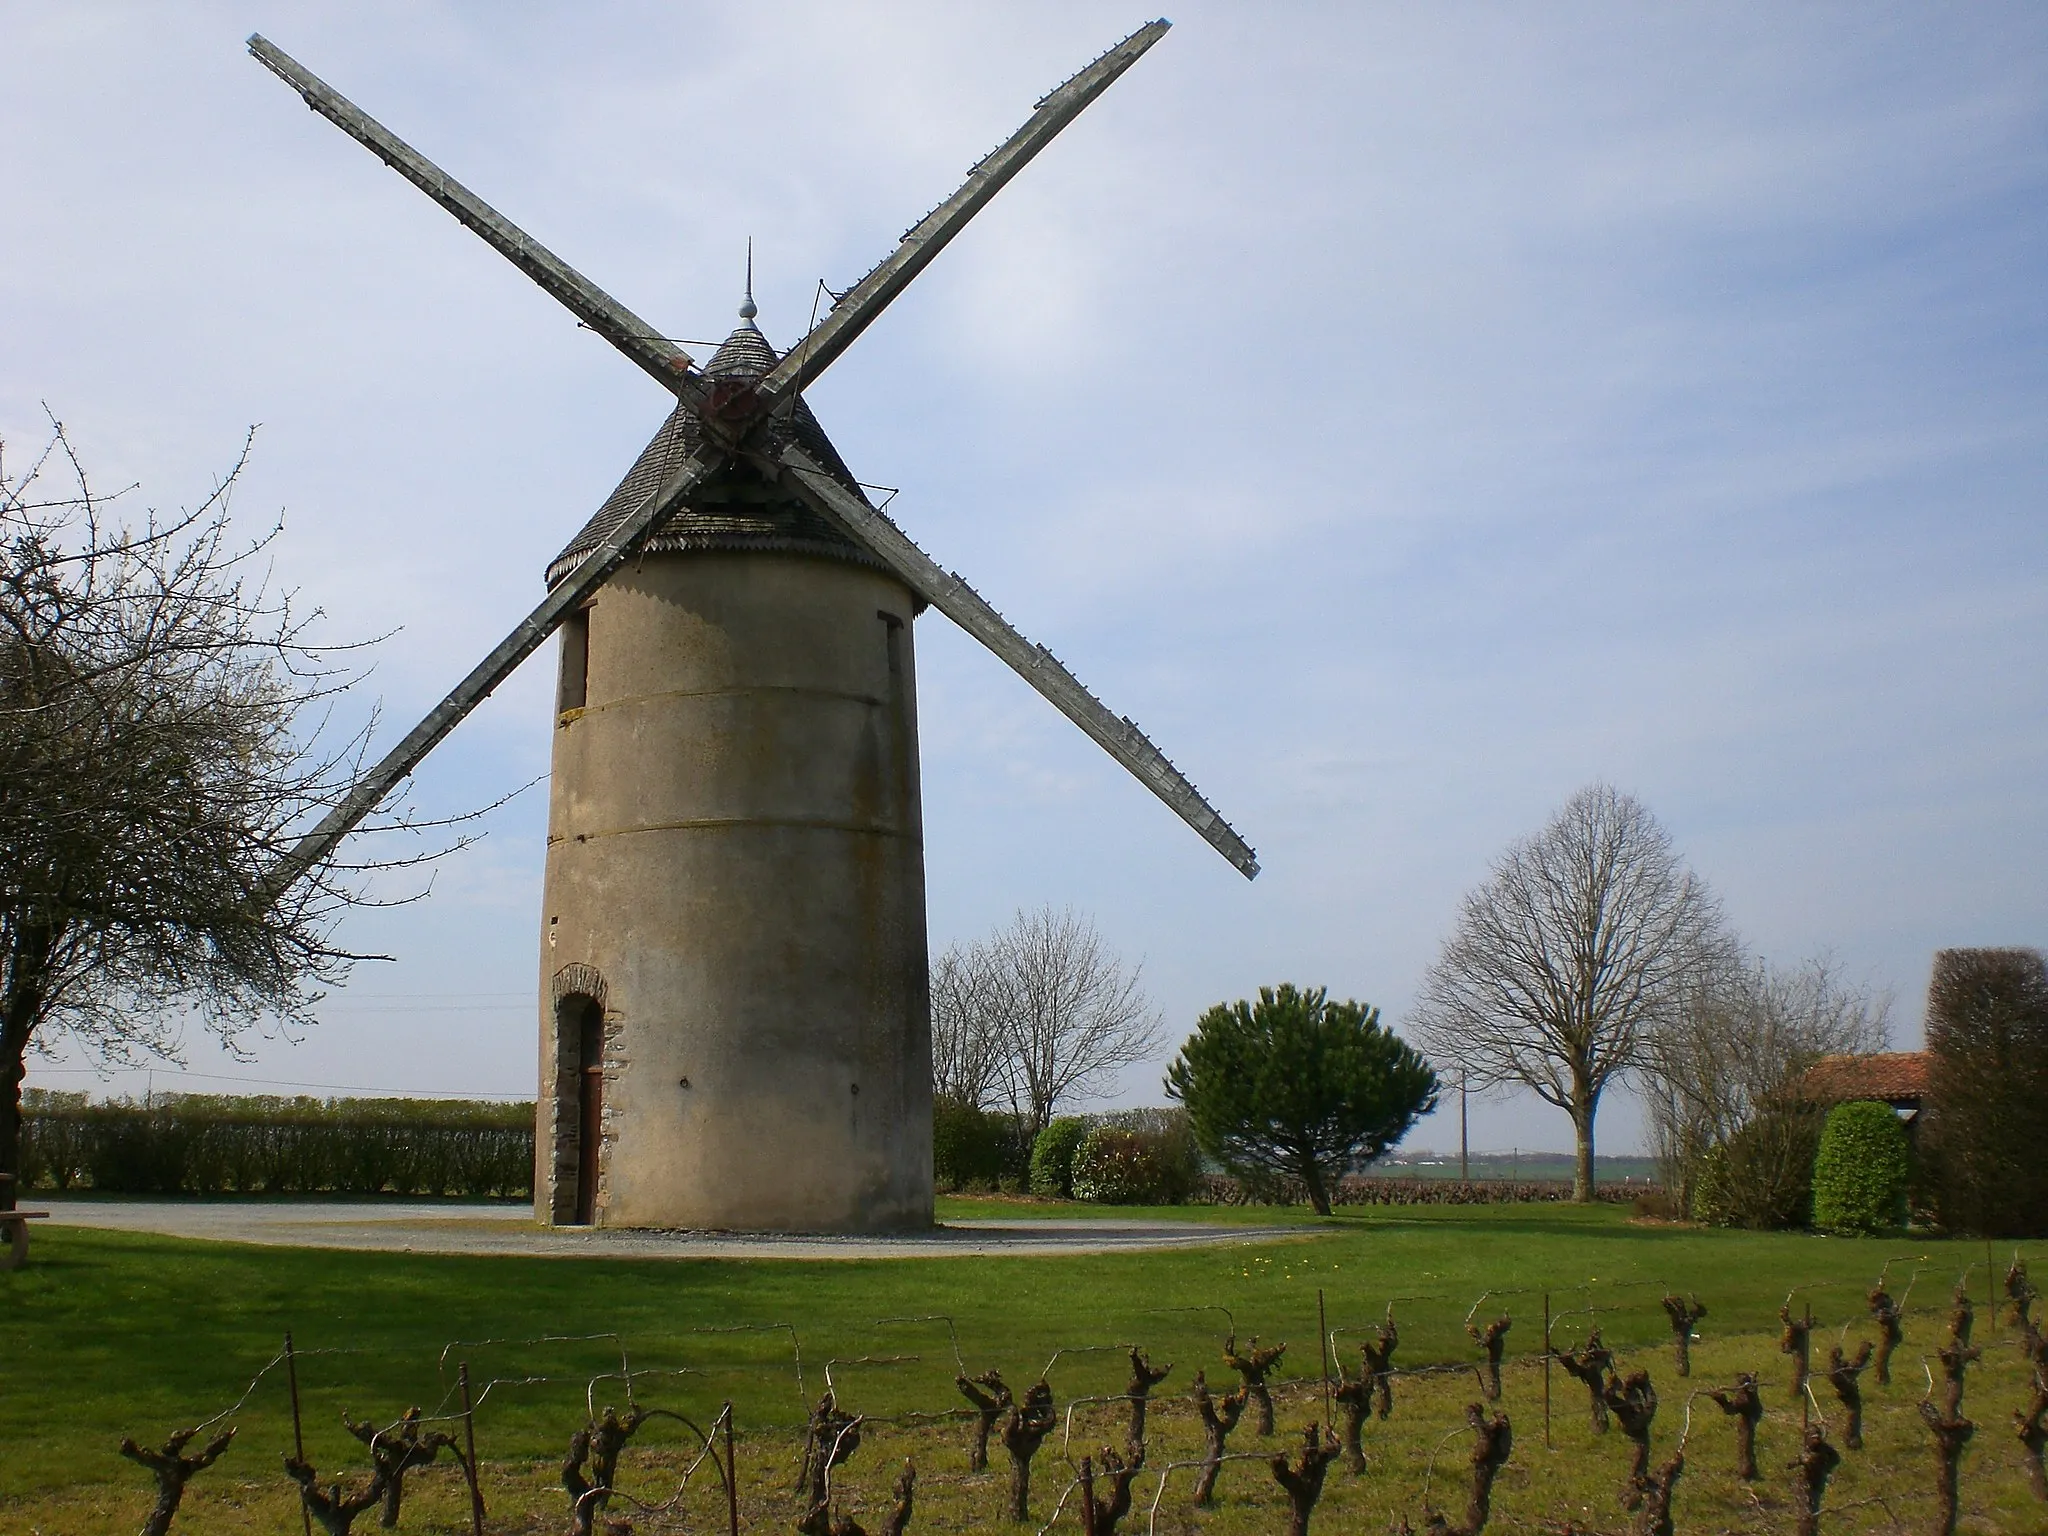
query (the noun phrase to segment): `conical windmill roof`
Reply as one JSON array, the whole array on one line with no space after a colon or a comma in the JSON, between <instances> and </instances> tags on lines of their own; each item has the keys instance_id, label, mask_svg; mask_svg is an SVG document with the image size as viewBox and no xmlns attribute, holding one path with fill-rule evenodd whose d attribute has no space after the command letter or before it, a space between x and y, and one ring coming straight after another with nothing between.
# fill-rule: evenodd
<instances>
[{"instance_id":1,"label":"conical windmill roof","mask_svg":"<svg viewBox=\"0 0 2048 1536\"><path fill-rule=\"evenodd\" d=\"M843 535L833 524L786 491L768 483L749 467L733 464L707 481L641 547L650 554L716 550L775 550L840 559L879 567L880 562ZM705 434L697 418L681 404L658 431L606 502L547 567L546 583L554 585L665 480L682 459L705 445ZM855 495L864 495L806 403L799 396L789 417L771 423L754 442L772 451L791 438ZM704 368L707 376L724 379L764 377L780 358L749 317L727 338Z\"/></svg>"}]
</instances>

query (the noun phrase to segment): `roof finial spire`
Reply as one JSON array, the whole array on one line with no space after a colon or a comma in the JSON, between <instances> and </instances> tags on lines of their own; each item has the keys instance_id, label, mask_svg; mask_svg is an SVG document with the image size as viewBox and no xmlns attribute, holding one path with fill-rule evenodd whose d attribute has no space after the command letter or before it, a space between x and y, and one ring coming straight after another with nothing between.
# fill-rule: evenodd
<instances>
[{"instance_id":1,"label":"roof finial spire","mask_svg":"<svg viewBox=\"0 0 2048 1536\"><path fill-rule=\"evenodd\" d=\"M752 239L749 235L747 244L745 294L743 302L738 311L739 317L750 325L758 312L752 293L753 261Z\"/></svg>"}]
</instances>

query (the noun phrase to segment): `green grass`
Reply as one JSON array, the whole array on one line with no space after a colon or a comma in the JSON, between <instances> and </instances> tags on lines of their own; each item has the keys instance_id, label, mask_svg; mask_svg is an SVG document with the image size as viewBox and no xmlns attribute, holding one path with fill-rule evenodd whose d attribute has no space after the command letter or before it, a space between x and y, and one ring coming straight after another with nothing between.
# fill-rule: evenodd
<instances>
[{"instance_id":1,"label":"green grass","mask_svg":"<svg viewBox=\"0 0 2048 1536\"><path fill-rule=\"evenodd\" d=\"M1884 1495L1909 1523L1926 1525L1927 1437L1913 1412L1937 1308L1966 1264L1984 1297L1983 1245L1729 1233L1635 1224L1615 1207L1500 1206L1380 1209L1318 1221L1297 1211L1137 1211L1130 1215L1291 1224L1300 1236L1277 1243L1098 1257L795 1262L470 1258L310 1251L173 1240L70 1228L38 1231L32 1268L0 1278L0 1531L132 1531L140 1522L147 1479L113 1452L124 1433L150 1440L228 1407L294 1330L309 1452L323 1470L354 1470L361 1454L337 1424L343 1408L387 1420L409 1403L447 1404L457 1358L492 1387L476 1419L498 1530L555 1529L561 1522L554 1462L583 1413L587 1378L619 1366L611 1339L521 1345L473 1342L617 1333L641 1370L640 1396L708 1419L729 1396L743 1430L748 1517L758 1529L788 1529L793 1428L802 1414L785 1323L800 1334L806 1387L815 1396L829 1360L844 1404L879 1418L959 1406L943 1324L880 1325L880 1318L950 1314L970 1371L999 1365L1015 1384L1033 1379L1057 1349L1135 1341L1178 1367L1162 1389L1154 1464L1192 1449L1194 1429L1181 1400L1197 1365L1221 1386L1220 1312L1229 1307L1241 1332L1292 1343L1283 1425L1304 1421L1315 1393L1317 1288L1333 1328L1357 1329L1398 1299L1402 1366L1473 1358L1460 1325L1481 1292L1515 1316L1511 1355L1536 1348L1546 1288L1568 1343L1596 1305L1609 1342L1637 1352L1665 1396L1657 1427L1660 1459L1680 1431L1687 1387L1673 1376L1660 1288L1697 1292L1708 1304L1695 1381L1758 1369L1768 1389L1763 1503L1747 1500L1726 1476L1727 1431L1712 1406L1697 1402L1680 1530L1788 1529L1783 1473L1797 1421L1775 1345L1778 1303L1804 1284L1818 1319L1865 1335L1862 1294L1888 1257L1927 1253L1895 1387L1872 1395L1871 1448L1844 1470L1831 1504ZM1498 1497L1499 1529L1573 1516L1607 1530L1627 1527L1612 1494L1625 1459L1619 1434L1592 1441L1577 1384L1554 1377L1554 1451L1543 1448L1539 1366L1510 1369L1517 1450ZM1316 1530L1384 1530L1397 1513L1418 1520L1423 1470L1439 1441L1435 1502L1461 1508L1469 1375L1403 1382L1395 1419L1367 1432L1376 1467L1365 1480L1334 1476ZM268 1373L236 1417L241 1437L221 1466L195 1480L186 1529L220 1532L297 1529L276 1468L291 1431L282 1372ZM2040 1531L2048 1514L2027 1499L2007 1418L2025 1385L2016 1352L1979 1306L1985 1361L1966 1405L1981 1425L1964 1470L1969 1531ZM927 1484L914 1532L989 1524L993 1487L965 1476L958 1427L876 1423L846 1476L852 1494L879 1498L904 1453L914 1453ZM1226 1504L1200 1526L1222 1534L1276 1529L1281 1512L1269 1473L1248 1462L1225 1471ZM1050 1372L1060 1402L1123 1390L1121 1361L1100 1352L1064 1356ZM424 1473L414 1529L458 1528L451 1477ZM650 1490L682 1452L670 1425L627 1457ZM1025 1202L947 1200L942 1217L1100 1214ZM1040 1519L1070 1477L1051 1442L1039 1460ZM1117 1407L1080 1410L1082 1445L1110 1440ZM1161 1529L1190 1529L1179 1472L1162 1507ZM1890 1529L1883 1508L1865 1504L1830 1530ZM598 1404L625 1396L614 1380L595 1386ZM709 1520L693 1483L690 1529ZM1232 1449L1265 1449L1246 1426Z\"/></svg>"}]
</instances>

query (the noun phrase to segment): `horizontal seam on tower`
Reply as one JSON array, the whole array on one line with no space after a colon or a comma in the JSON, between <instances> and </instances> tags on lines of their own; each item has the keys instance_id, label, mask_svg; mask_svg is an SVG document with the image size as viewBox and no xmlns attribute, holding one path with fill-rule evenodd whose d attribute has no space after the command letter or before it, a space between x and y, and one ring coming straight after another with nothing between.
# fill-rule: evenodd
<instances>
[{"instance_id":1,"label":"horizontal seam on tower","mask_svg":"<svg viewBox=\"0 0 2048 1536\"><path fill-rule=\"evenodd\" d=\"M876 695L794 685L761 685L757 686L691 690L672 690L618 698L602 703L584 705L582 716L663 700L695 698L741 697L747 695L779 693L848 701L874 706L883 706L887 701Z\"/></svg>"},{"instance_id":2,"label":"horizontal seam on tower","mask_svg":"<svg viewBox=\"0 0 2048 1536\"><path fill-rule=\"evenodd\" d=\"M897 829L867 826L838 821L810 818L753 816L738 817L697 818L574 834L549 836L549 846L581 840L585 841L643 833L680 830L716 830L761 826L844 832L859 835L903 839L921 844L921 836Z\"/></svg>"}]
</instances>

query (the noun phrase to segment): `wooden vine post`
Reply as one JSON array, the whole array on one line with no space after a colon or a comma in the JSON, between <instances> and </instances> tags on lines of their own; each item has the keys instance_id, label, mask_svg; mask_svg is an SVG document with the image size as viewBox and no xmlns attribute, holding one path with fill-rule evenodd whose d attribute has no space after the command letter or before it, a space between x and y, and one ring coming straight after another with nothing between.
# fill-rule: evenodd
<instances>
[{"instance_id":1,"label":"wooden vine post","mask_svg":"<svg viewBox=\"0 0 2048 1536\"><path fill-rule=\"evenodd\" d=\"M1543 1341L1543 1392L1544 1442L1546 1449L1553 1448L1552 1431L1552 1365L1554 1353L1551 1337L1552 1321L1550 1292L1545 1291L1543 1298L1544 1318Z\"/></svg>"},{"instance_id":2,"label":"wooden vine post","mask_svg":"<svg viewBox=\"0 0 2048 1536\"><path fill-rule=\"evenodd\" d=\"M1317 1288L1319 1354L1322 1374L1323 1414L1326 1425L1333 1422L1333 1391L1330 1350L1324 1289Z\"/></svg>"},{"instance_id":3,"label":"wooden vine post","mask_svg":"<svg viewBox=\"0 0 2048 1536\"><path fill-rule=\"evenodd\" d=\"M291 1330L286 1330L284 1337L284 1351L293 1424L294 1446L294 1459L303 1465L305 1457L303 1442L301 1405L296 1377L294 1344ZM301 1500L302 1525L305 1536L311 1536L311 1512Z\"/></svg>"},{"instance_id":4,"label":"wooden vine post","mask_svg":"<svg viewBox=\"0 0 2048 1536\"><path fill-rule=\"evenodd\" d=\"M726 1469L725 1477L728 1512L729 1536L738 1536L739 1523L738 1516L736 1463L734 1443L733 1404L728 1400L723 1405L722 1416L724 1421L723 1432Z\"/></svg>"},{"instance_id":5,"label":"wooden vine post","mask_svg":"<svg viewBox=\"0 0 2048 1536\"><path fill-rule=\"evenodd\" d=\"M472 1536L484 1536L485 1508L476 1453L474 1407L469 1368L466 1360L459 1363L458 1377L463 1403L466 1471L469 1482Z\"/></svg>"}]
</instances>

